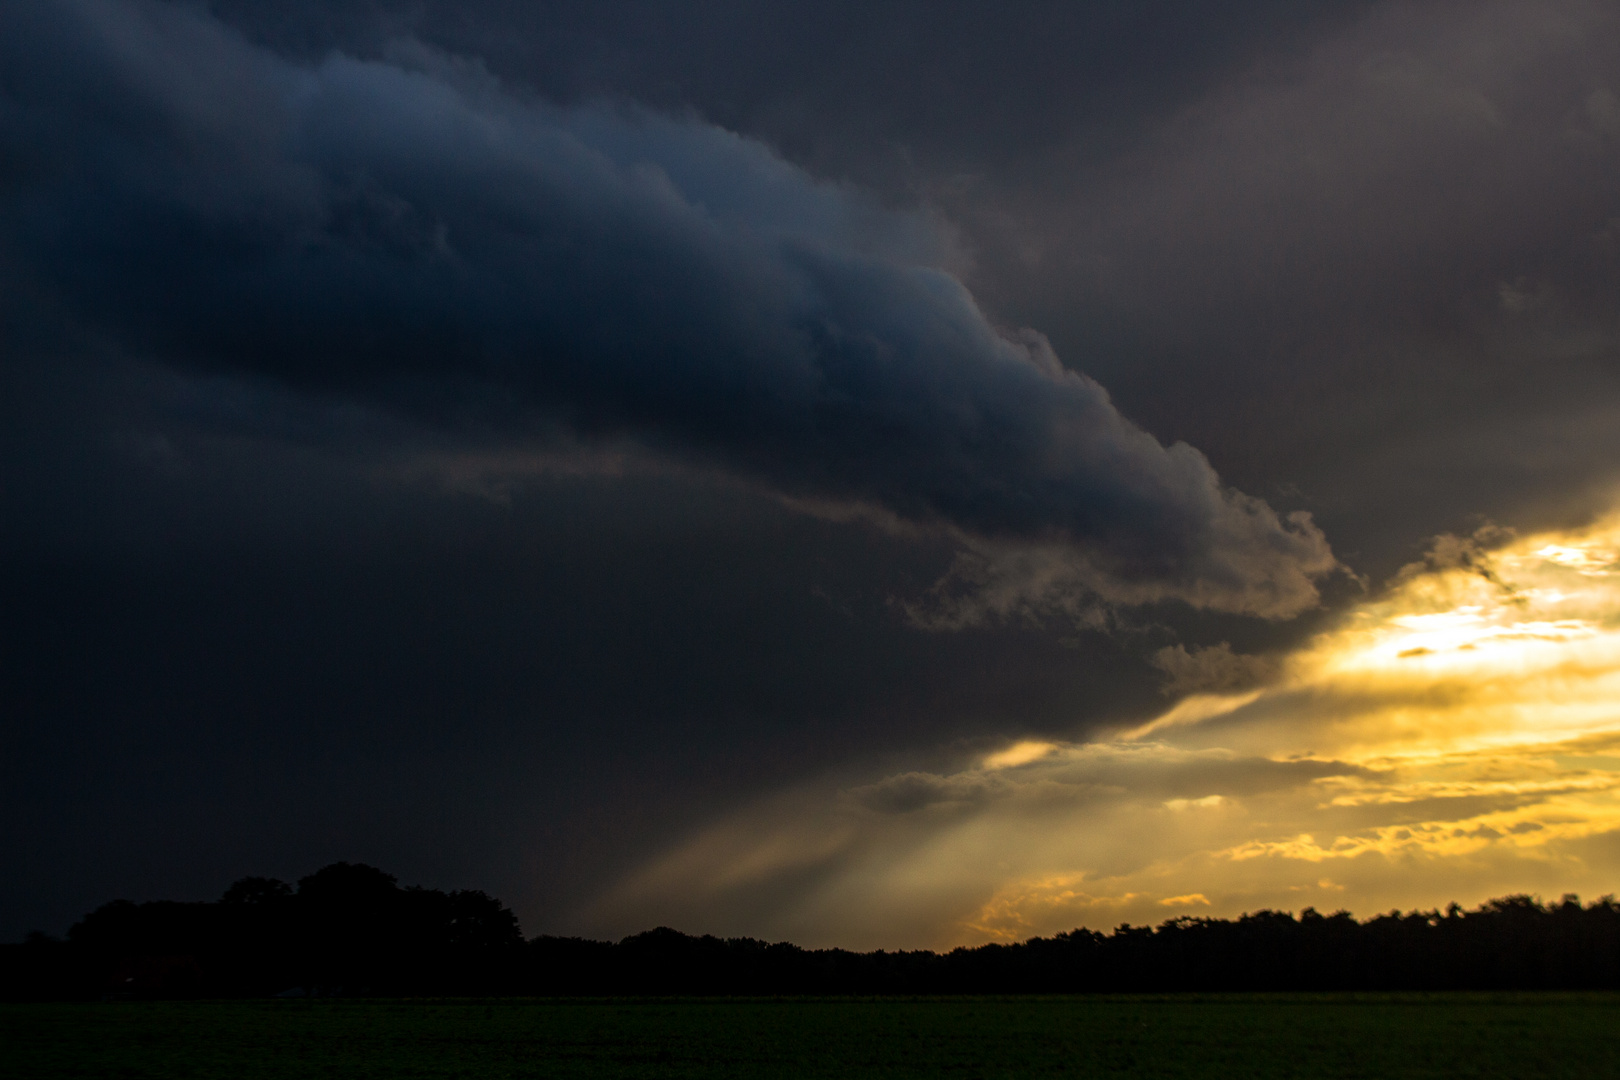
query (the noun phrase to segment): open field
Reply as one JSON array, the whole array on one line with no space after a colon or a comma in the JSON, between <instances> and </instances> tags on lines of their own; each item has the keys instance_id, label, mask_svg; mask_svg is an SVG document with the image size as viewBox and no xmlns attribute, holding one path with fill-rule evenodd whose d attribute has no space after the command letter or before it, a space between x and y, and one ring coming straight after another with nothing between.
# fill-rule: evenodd
<instances>
[{"instance_id":1,"label":"open field","mask_svg":"<svg viewBox=\"0 0 1620 1080\"><path fill-rule=\"evenodd\" d=\"M1620 1077L1620 994L1259 995L1138 997L753 1000L345 1000L17 1004L0 1006L0 1076L23 1078L325 1078L812 1077L899 1077L1410 1078Z\"/></svg>"}]
</instances>

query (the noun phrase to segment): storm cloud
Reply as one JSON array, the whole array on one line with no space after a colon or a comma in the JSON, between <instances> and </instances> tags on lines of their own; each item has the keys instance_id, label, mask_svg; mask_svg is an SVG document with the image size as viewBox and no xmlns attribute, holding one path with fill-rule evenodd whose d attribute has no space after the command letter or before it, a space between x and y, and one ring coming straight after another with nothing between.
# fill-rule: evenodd
<instances>
[{"instance_id":1,"label":"storm cloud","mask_svg":"<svg viewBox=\"0 0 1620 1080\"><path fill-rule=\"evenodd\" d=\"M1064 367L1037 333L996 328L949 270L950 243L925 215L883 209L857 191L816 181L763 146L699 121L607 106L556 107L506 91L478 65L400 41L383 61L332 54L313 66L292 65L189 10L90 2L17 7L5 19L7 193L3 222L7 261L37 297L132 354L200 372L262 377L303 392L382 405L443 429L508 439L627 439L646 451L736 475L804 505L949 534L978 554L982 569L952 583L1000 592L991 604L952 603L945 625L1013 612L1080 593L1128 603L1173 599L1225 611L1286 618L1316 603L1314 580L1337 566L1322 534L1302 512L1282 518L1264 503L1225 487L1200 452L1185 444L1163 445L1120 415L1100 385Z\"/></svg>"},{"instance_id":2,"label":"storm cloud","mask_svg":"<svg viewBox=\"0 0 1620 1080\"><path fill-rule=\"evenodd\" d=\"M975 292L1003 316L1040 324L1064 355L1080 354L1129 414L1160 435L1197 444L1232 483L1271 496L1294 490L1356 569L1381 578L1415 556L1427 535L1472 529L1469 514L1533 528L1575 525L1606 504L1615 483L1616 319L1615 181L1620 145L1613 106L1620 86L1620 23L1612 4L1562 0L1545 2L1378 4L1338 31L1239 70L1155 125L1104 167L1077 173L1048 168L961 203L984 223Z\"/></svg>"},{"instance_id":3,"label":"storm cloud","mask_svg":"<svg viewBox=\"0 0 1620 1080\"><path fill-rule=\"evenodd\" d=\"M0 937L60 929L109 896L211 898L235 878L358 860L440 888L481 887L513 904L529 932L630 933L654 924L891 947L1268 906L1430 906L1523 890L1613 891L1612 739L1402 764L1392 717L1464 742L1493 716L1609 715L1613 600L1572 614L1617 542L1582 530L1615 507L1620 425L1620 16L1598 0L1064 0L459 0L26 0L0 6L0 751ZM1363 676L1322 666L1362 630L1459 634L1488 612L1501 623L1480 642L1408 642ZM1469 588L1435 607L1412 591L1506 559L1545 628ZM1526 681L1524 655L1571 660Z\"/></svg>"}]
</instances>

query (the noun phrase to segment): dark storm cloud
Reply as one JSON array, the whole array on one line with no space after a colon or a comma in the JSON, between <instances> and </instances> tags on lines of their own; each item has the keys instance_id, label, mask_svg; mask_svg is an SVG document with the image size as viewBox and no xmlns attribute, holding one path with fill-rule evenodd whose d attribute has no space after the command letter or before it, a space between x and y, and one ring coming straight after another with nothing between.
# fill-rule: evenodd
<instances>
[{"instance_id":1,"label":"dark storm cloud","mask_svg":"<svg viewBox=\"0 0 1620 1080\"><path fill-rule=\"evenodd\" d=\"M523 0L280 0L274 3L215 0L209 7L232 25L281 52L317 60L333 49L374 56L391 37L411 36L487 60L498 72L562 101L617 96L672 109L693 108L715 122L760 138L820 174L847 176L894 194L967 184L982 191L1031 165L1044 171L1054 150L1090 163L1104 159L1138 136L1144 117L1174 106L1242 60L1370 5L1367 0L1250 0L1240 3L1199 0L1030 0L992 5L970 0L781 0L766 7L740 0Z\"/></svg>"},{"instance_id":2,"label":"dark storm cloud","mask_svg":"<svg viewBox=\"0 0 1620 1080\"><path fill-rule=\"evenodd\" d=\"M1474 513L1526 527L1577 520L1608 500L1615 478L1620 263L1613 239L1620 165L1620 23L1611 4L1564 0L1546 4L1381 4L1350 25L1245 70L1144 128L1135 144L1103 168L1079 177L1051 169L980 195L978 213L996 221L995 239L982 242L975 290L1004 317L1038 322L1064 354L1082 354L1126 410L1160 435L1193 441L1238 485L1269 494L1295 484L1350 562L1380 578L1419 553L1422 537L1446 530L1469 531Z\"/></svg>"},{"instance_id":3,"label":"dark storm cloud","mask_svg":"<svg viewBox=\"0 0 1620 1080\"><path fill-rule=\"evenodd\" d=\"M1322 535L1302 515L1282 520L1265 504L1224 488L1199 452L1183 444L1165 447L1121 417L1099 385L1062 367L1039 336L998 332L942 264L949 254L923 217L881 211L846 189L815 183L761 146L700 122L604 108L557 108L505 94L479 67L402 43L384 63L332 55L312 68L290 65L188 12L159 6L73 3L14 9L6 20L8 190L4 242L30 284L125 349L200 370L269 376L295 388L385 402L442 426L531 434L553 424L588 436L627 435L653 450L715 465L797 500L856 509L957 535L992 565L1004 608L1084 586L1125 602L1175 598L1222 610L1287 617L1316 602L1312 579L1335 566Z\"/></svg>"},{"instance_id":4,"label":"dark storm cloud","mask_svg":"<svg viewBox=\"0 0 1620 1080\"><path fill-rule=\"evenodd\" d=\"M1611 5L1580 0L1545 3L1205 3L838 4L753 6L723 3L509 4L243 4L223 0L215 8L257 37L314 57L335 44L370 51L401 30L489 58L504 74L562 97L604 93L697 108L823 174L846 176L931 203L957 230L973 262L965 280L996 321L1041 327L1063 358L1108 386L1123 412L1166 441L1185 440L1206 453L1229 483L1280 502L1312 508L1341 555L1377 580L1417 555L1432 534L1473 529L1479 515L1523 525L1573 522L1607 497L1616 450L1614 174L1611 102L1620 94L1620 36Z\"/></svg>"},{"instance_id":5,"label":"dark storm cloud","mask_svg":"<svg viewBox=\"0 0 1620 1080\"><path fill-rule=\"evenodd\" d=\"M28 3L0 7L0 715L0 937L65 925L110 895L211 897L241 873L297 877L325 861L356 858L433 885L485 887L518 905L528 931L643 928L592 922L587 896L666 841L825 771L906 821L990 807L990 786L950 784L962 753L1017 739L1070 740L1165 708L1166 697L1260 682L1309 629L1165 604L1130 614L1135 630L1108 634L1016 619L1033 605L1096 620L1085 582L1122 599L1188 595L1221 604L1289 559L1211 568L1246 543L1196 535L1232 505L1197 457L1130 434L1096 388L1044 368L1038 341L995 329L1034 325L1163 443L1190 442L1236 487L1316 512L1338 552L1376 584L1442 531L1588 513L1620 453L1615 237L1620 34L1599 3L874 2L293 0L207 3L248 45L193 9ZM853 340L920 354L945 338L941 374L920 412L895 414L918 367L868 365ZM1120 468L1078 455L1067 473L1039 455L1088 408ZM1076 534L1107 560L1157 515L1173 525L1117 566L1077 565ZM1025 435L963 450L964 401ZM1074 834L1141 855L1153 837L1087 826ZM908 530L840 526L853 512ZM875 464L858 451L900 431Z\"/></svg>"}]
</instances>

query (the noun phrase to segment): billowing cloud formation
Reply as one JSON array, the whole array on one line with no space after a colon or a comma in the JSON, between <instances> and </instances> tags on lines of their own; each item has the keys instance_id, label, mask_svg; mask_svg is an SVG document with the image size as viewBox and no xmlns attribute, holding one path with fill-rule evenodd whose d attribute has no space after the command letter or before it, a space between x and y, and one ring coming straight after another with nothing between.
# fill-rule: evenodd
<instances>
[{"instance_id":1,"label":"billowing cloud formation","mask_svg":"<svg viewBox=\"0 0 1620 1080\"><path fill-rule=\"evenodd\" d=\"M805 790L716 826L652 864L610 899L610 911L820 942L945 945L1196 913L1229 914L1258 908L1349 907L1359 913L1478 900L1515 891L1610 893L1620 880L1620 522L1620 515L1587 530L1522 538L1445 539L1389 589L1281 663L1259 689L1192 695L1147 725L1092 743L1021 742L950 773L907 773L829 796Z\"/></svg>"},{"instance_id":2,"label":"billowing cloud formation","mask_svg":"<svg viewBox=\"0 0 1620 1080\"><path fill-rule=\"evenodd\" d=\"M556 108L504 91L477 66L404 44L387 63L331 56L314 68L287 63L188 10L90 1L10 6L0 20L7 181L0 221L8 269L36 305L127 352L203 371L268 378L300 390L362 399L446 428L509 440L558 432L632 440L649 451L721 469L801 502L954 534L979 560L926 619L952 626L1092 592L1122 603L1174 598L1222 610L1281 617L1314 604L1313 579L1336 565L1321 534L1303 514L1282 519L1266 504L1224 487L1201 453L1182 443L1167 448L1120 416L1098 384L1065 369L1038 335L998 332L942 264L946 247L923 218L880 210L846 189L816 183L760 146L705 124L605 108Z\"/></svg>"}]
</instances>

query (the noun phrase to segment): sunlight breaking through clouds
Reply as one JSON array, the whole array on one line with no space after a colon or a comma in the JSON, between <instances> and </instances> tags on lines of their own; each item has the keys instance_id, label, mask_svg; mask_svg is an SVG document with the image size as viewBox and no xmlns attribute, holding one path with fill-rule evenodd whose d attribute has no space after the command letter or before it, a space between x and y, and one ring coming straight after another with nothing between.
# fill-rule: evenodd
<instances>
[{"instance_id":1,"label":"sunlight breaking through clouds","mask_svg":"<svg viewBox=\"0 0 1620 1080\"><path fill-rule=\"evenodd\" d=\"M1191 914L1227 915L1258 908L1346 907L1361 914L1525 891L1609 893L1620 869L1620 515L1580 532L1515 539L1499 531L1471 539L1441 538L1426 559L1277 666L1266 684L1243 693L1189 695L1150 723L1089 743L1018 742L953 774L909 773L834 795L801 790L713 828L647 868L613 898L622 908L665 911L671 918L814 943L948 945Z\"/></svg>"}]
</instances>

